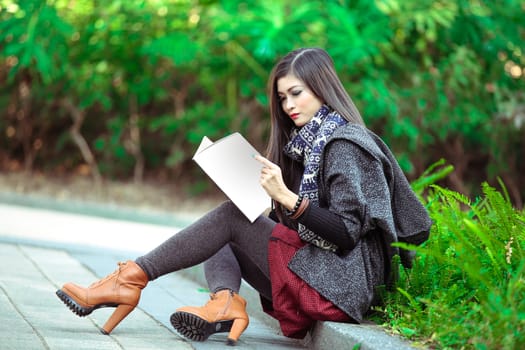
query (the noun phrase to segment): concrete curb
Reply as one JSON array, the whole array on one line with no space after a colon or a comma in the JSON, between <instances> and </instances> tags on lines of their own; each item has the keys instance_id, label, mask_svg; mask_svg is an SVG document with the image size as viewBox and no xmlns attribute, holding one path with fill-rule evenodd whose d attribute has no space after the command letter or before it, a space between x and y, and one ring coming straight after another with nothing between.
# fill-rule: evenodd
<instances>
[{"instance_id":1,"label":"concrete curb","mask_svg":"<svg viewBox=\"0 0 525 350\"><path fill-rule=\"evenodd\" d=\"M25 195L3 191L0 195L0 202L5 204L65 212L68 213L102 217L112 219L169 226L184 227L191 223L196 217L159 212L142 211L134 208L125 208L112 205L105 205L97 203L74 201L59 201L55 199L41 196ZM330 322L318 322L312 331L301 343L311 349L350 349L373 350L405 350L416 349L416 347L400 337L389 335L381 327L374 325L358 325ZM243 284L242 295L248 302L248 313L279 332L279 323L262 311L258 293L247 284ZM201 265L182 271L186 277L204 286L206 285Z\"/></svg>"}]
</instances>

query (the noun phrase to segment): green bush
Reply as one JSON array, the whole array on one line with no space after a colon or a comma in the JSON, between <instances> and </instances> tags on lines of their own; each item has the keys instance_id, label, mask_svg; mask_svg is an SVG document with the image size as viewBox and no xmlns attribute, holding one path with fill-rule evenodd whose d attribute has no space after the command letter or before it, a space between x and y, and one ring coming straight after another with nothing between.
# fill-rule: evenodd
<instances>
[{"instance_id":1,"label":"green bush","mask_svg":"<svg viewBox=\"0 0 525 350\"><path fill-rule=\"evenodd\" d=\"M267 140L269 126L265 84L271 68L277 59L294 48L305 46L323 46L331 55L344 84L361 111L368 126L383 137L396 154L403 169L412 178L419 176L435 159L444 158L455 166L455 173L446 179L448 188L466 194L479 193L479 182L502 178L516 206L523 206L525 175L525 145L523 134L525 127L525 26L523 1L486 2L463 0L383 0L379 1L299 0L200 1L184 0L134 1L113 0L107 1L84 0L73 2L58 0L0 0L0 130L0 170L19 169L70 173L87 165L94 178L142 179L142 175L167 174L174 179L186 171L194 151L195 140L205 135L223 136L233 131L241 131L262 151Z\"/></svg>"},{"instance_id":2,"label":"green bush","mask_svg":"<svg viewBox=\"0 0 525 350\"><path fill-rule=\"evenodd\" d=\"M434 224L428 241L418 247L399 244L399 246L418 251L412 269L400 268L400 278L395 290L385 294L385 306L377 309L382 317L382 321L390 329L408 338L437 348L486 349L519 349L525 342L525 214L512 206L505 191L501 192L485 183L481 186L483 195L473 201L458 193L435 185L430 186L425 202Z\"/></svg>"}]
</instances>

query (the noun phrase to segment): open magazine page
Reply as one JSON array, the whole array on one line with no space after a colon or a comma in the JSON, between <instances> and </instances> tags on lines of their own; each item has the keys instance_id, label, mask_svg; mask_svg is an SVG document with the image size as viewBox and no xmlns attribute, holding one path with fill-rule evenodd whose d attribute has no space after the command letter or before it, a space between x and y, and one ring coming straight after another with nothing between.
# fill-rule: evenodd
<instances>
[{"instance_id":1,"label":"open magazine page","mask_svg":"<svg viewBox=\"0 0 525 350\"><path fill-rule=\"evenodd\" d=\"M271 199L261 186L259 182L262 165L253 156L260 153L239 133L234 133L215 142L213 142L205 136L193 158L196 162L203 170L244 214L249 219L251 223L271 205Z\"/></svg>"}]
</instances>

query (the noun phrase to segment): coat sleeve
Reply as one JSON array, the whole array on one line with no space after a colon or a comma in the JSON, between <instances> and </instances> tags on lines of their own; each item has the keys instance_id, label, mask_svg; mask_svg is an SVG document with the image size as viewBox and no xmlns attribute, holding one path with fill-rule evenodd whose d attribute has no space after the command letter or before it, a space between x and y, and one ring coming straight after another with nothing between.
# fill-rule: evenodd
<instances>
[{"instance_id":1,"label":"coat sleeve","mask_svg":"<svg viewBox=\"0 0 525 350\"><path fill-rule=\"evenodd\" d=\"M391 210L390 206L391 200L387 177L389 170L384 168L384 164L378 157L357 144L345 139L337 139L327 144L320 171L320 184L319 188L320 200L320 205L326 207L331 211L340 215L347 229L347 233L355 246L361 238L376 227L378 219L391 219Z\"/></svg>"}]
</instances>

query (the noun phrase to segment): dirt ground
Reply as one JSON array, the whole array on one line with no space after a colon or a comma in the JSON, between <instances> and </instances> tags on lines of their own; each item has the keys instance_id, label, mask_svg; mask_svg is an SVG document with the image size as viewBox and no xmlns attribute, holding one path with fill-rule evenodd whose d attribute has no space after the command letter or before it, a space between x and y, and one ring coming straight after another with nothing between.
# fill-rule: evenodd
<instances>
[{"instance_id":1,"label":"dirt ground","mask_svg":"<svg viewBox=\"0 0 525 350\"><path fill-rule=\"evenodd\" d=\"M97 187L91 178L84 176L52 177L40 174L29 175L22 172L0 173L0 192L14 193L52 198L61 201L71 200L115 205L149 211L179 212L184 213L204 213L225 199L224 195L218 190L212 190L205 195L197 196L190 196L184 189L183 185L174 183L145 182L137 185L131 182L105 181Z\"/></svg>"}]
</instances>

